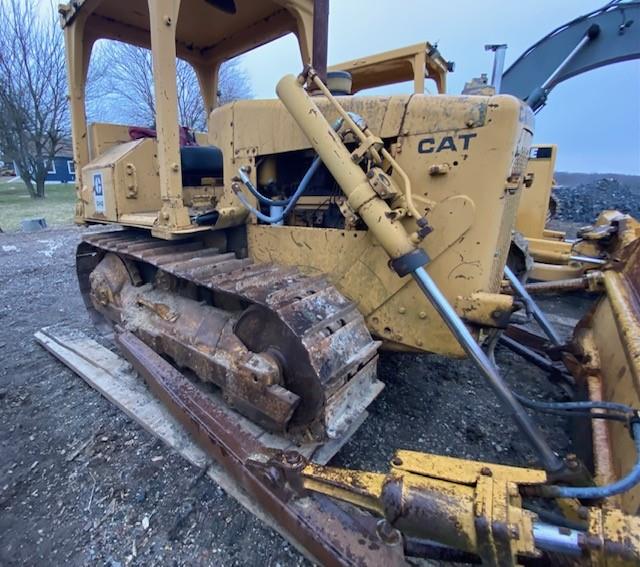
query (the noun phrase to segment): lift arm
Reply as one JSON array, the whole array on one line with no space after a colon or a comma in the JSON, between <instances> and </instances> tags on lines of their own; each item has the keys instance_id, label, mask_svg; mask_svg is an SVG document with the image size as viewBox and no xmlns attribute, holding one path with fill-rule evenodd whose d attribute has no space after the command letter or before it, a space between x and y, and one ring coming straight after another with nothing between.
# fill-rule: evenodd
<instances>
[{"instance_id":1,"label":"lift arm","mask_svg":"<svg viewBox=\"0 0 640 567\"><path fill-rule=\"evenodd\" d=\"M502 76L500 92L514 95L527 102L532 109L536 110L544 106L549 93L558 84L570 78L593 69L619 62L640 58L640 2L615 2L575 19L551 32L523 53Z\"/></svg>"}]
</instances>

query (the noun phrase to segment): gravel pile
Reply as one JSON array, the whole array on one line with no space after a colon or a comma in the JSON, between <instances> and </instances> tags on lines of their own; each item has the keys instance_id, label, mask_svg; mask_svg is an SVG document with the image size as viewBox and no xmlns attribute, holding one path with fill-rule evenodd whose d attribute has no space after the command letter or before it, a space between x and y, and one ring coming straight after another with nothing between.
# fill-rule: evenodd
<instances>
[{"instance_id":1,"label":"gravel pile","mask_svg":"<svg viewBox=\"0 0 640 567\"><path fill-rule=\"evenodd\" d=\"M572 185L559 185L554 188L553 194L558 203L556 219L588 224L594 222L600 212L607 209L616 209L640 219L640 186L622 182L616 178L608 177L591 182Z\"/></svg>"}]
</instances>

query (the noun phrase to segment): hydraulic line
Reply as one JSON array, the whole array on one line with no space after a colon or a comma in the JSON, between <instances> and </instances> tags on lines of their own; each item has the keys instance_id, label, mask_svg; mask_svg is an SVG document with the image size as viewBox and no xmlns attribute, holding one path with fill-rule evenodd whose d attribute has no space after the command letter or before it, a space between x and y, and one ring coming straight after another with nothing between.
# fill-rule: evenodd
<instances>
[{"instance_id":1,"label":"hydraulic line","mask_svg":"<svg viewBox=\"0 0 640 567\"><path fill-rule=\"evenodd\" d=\"M239 189L235 191L236 195L243 205L253 214L258 218L263 221L270 224L276 223L282 221L289 212L295 205L297 201L307 189L310 182L322 163L321 157L316 157L304 176L295 192L284 209L278 214L274 216L268 216L253 207L248 201L244 195ZM251 182L246 172L241 168L238 172L241 180L244 185L248 187Z\"/></svg>"},{"instance_id":2,"label":"hydraulic line","mask_svg":"<svg viewBox=\"0 0 640 567\"><path fill-rule=\"evenodd\" d=\"M554 366L553 362L544 356L525 346L505 334L499 336L498 341L512 351L545 371L551 373L559 373L558 369Z\"/></svg>"},{"instance_id":3,"label":"hydraulic line","mask_svg":"<svg viewBox=\"0 0 640 567\"><path fill-rule=\"evenodd\" d=\"M551 471L559 471L563 466L562 461L555 455L542 435L501 377L499 372L475 340L463 322L423 267L419 267L411 273L420 288L432 304L450 330L468 355L482 372L502 404L511 414L523 433L535 448L546 470Z\"/></svg>"},{"instance_id":4,"label":"hydraulic line","mask_svg":"<svg viewBox=\"0 0 640 567\"><path fill-rule=\"evenodd\" d=\"M269 198L264 195L254 186L245 170L241 168L239 171L239 177L248 190L262 203L271 207L286 207L293 202L295 206L295 202L300 195L296 198L297 190L291 197L281 200L274 200ZM246 202L246 200L239 196L242 203L252 212L262 220L266 222L276 223L282 221L290 209L286 209L273 217L268 217L257 211ZM340 130L344 122L344 118L340 117L333 123L332 127L336 132ZM312 164L311 169L316 165L317 157ZM277 220L273 221L265 220L268 218L276 218ZM305 177L297 189L305 182ZM308 178L307 183L311 180Z\"/></svg>"},{"instance_id":5,"label":"hydraulic line","mask_svg":"<svg viewBox=\"0 0 640 567\"><path fill-rule=\"evenodd\" d=\"M543 402L529 399L520 395L514 393L515 397L520 400L522 404L533 409L538 409L542 410L546 409L569 410L588 410L593 409L610 410L626 414L630 417L636 414L635 410L629 406L620 403L603 401L589 401L567 402Z\"/></svg>"},{"instance_id":6,"label":"hydraulic line","mask_svg":"<svg viewBox=\"0 0 640 567\"><path fill-rule=\"evenodd\" d=\"M280 207L285 207L291 202L291 197L283 200L274 200L269 198L265 196L255 187L246 173L245 174L243 170L244 175L241 175L241 179L249 191L262 203L266 205Z\"/></svg>"},{"instance_id":7,"label":"hydraulic line","mask_svg":"<svg viewBox=\"0 0 640 567\"><path fill-rule=\"evenodd\" d=\"M604 265L608 262L604 259L591 257L587 256L579 255L573 255L569 257L570 262L571 261L596 265Z\"/></svg>"},{"instance_id":8,"label":"hydraulic line","mask_svg":"<svg viewBox=\"0 0 640 567\"><path fill-rule=\"evenodd\" d=\"M640 483L640 420L631 423L631 429L637 453L636 460L636 464L626 476L615 482L604 486L586 487L552 486L543 487L542 493L544 496L558 498L600 499L612 496L626 492Z\"/></svg>"}]
</instances>

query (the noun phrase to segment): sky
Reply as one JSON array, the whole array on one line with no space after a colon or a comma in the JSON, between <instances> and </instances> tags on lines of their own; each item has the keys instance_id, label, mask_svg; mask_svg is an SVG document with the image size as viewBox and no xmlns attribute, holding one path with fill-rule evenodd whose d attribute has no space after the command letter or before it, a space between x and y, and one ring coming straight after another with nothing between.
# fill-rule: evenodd
<instances>
[{"instance_id":1,"label":"sky","mask_svg":"<svg viewBox=\"0 0 640 567\"><path fill-rule=\"evenodd\" d=\"M606 0L537 0L533 2L518 0L447 0L330 0L330 10L328 59L331 64L424 41L437 42L442 56L456 63L455 72L448 75L448 94L459 94L466 81L483 73L491 75L492 54L484 51L484 45L490 43L507 43L505 70L526 49L558 26L604 5ZM557 169L563 171L640 174L640 60L621 63L589 72L560 84L552 91L547 104L536 116L534 143L554 143L559 145ZM245 55L242 61L248 71L256 98L274 98L276 82L285 74L300 72L301 64L297 43L293 36L287 36ZM408 93L411 87L405 84L384 88L386 93Z\"/></svg>"}]
</instances>

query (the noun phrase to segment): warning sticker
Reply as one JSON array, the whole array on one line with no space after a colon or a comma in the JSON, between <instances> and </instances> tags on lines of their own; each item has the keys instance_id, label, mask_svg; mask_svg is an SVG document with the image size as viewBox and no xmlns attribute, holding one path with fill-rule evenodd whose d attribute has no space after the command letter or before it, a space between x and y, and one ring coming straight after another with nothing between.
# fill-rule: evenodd
<instances>
[{"instance_id":1,"label":"warning sticker","mask_svg":"<svg viewBox=\"0 0 640 567\"><path fill-rule=\"evenodd\" d=\"M105 213L105 205L103 184L102 173L98 173L93 175L93 187L94 199L95 211L98 213Z\"/></svg>"}]
</instances>

